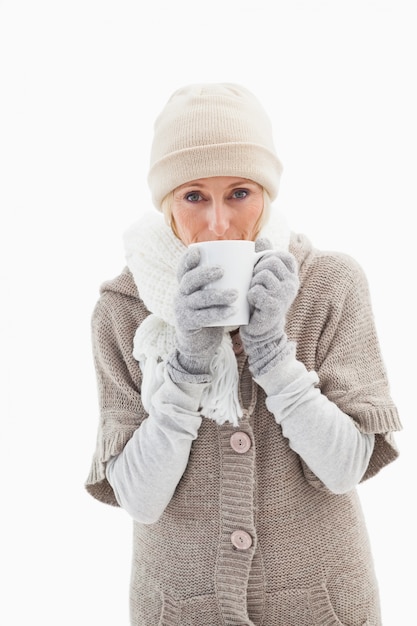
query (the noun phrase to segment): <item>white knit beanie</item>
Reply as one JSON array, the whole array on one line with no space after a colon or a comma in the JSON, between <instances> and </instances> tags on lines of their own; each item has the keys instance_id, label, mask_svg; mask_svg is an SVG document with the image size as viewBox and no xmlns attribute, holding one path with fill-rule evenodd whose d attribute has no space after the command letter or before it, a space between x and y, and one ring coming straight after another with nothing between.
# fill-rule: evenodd
<instances>
[{"instance_id":1,"label":"white knit beanie","mask_svg":"<svg viewBox=\"0 0 417 626\"><path fill-rule=\"evenodd\" d=\"M178 186L195 179L216 176L235 176L253 180L265 188L272 201L277 196L282 166L275 152L271 123L260 103L252 93L242 86L230 83L187 85L174 92L155 122L148 180L155 206L160 210L163 197Z\"/></svg>"}]
</instances>

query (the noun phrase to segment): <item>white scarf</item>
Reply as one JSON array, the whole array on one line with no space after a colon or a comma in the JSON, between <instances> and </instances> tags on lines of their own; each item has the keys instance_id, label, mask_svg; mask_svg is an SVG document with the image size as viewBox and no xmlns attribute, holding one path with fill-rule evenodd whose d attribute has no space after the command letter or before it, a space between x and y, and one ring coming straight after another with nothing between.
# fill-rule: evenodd
<instances>
[{"instance_id":1,"label":"white scarf","mask_svg":"<svg viewBox=\"0 0 417 626\"><path fill-rule=\"evenodd\" d=\"M143 374L141 391L144 408L149 412L152 396L163 382L167 359L176 346L174 299L178 286L176 273L179 261L186 249L185 245L177 238L166 224L162 215L153 211L146 213L124 233L124 241L127 264L132 274L140 296L146 307L151 313L141 324L135 333L133 355L138 360ZM203 414L221 424L228 421L237 426L242 413L238 397L238 376L236 359L233 351L229 331L226 327L221 345L212 361L210 368L212 381L205 389L201 403ZM261 230L260 237L268 237L274 249L288 250L290 232L284 218L272 208L270 222Z\"/></svg>"}]
</instances>

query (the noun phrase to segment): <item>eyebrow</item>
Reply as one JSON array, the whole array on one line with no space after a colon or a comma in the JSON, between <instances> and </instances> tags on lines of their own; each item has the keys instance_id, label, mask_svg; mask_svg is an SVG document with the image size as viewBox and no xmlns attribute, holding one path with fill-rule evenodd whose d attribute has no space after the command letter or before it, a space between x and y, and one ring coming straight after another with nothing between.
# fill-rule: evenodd
<instances>
[{"instance_id":1,"label":"eyebrow","mask_svg":"<svg viewBox=\"0 0 417 626\"><path fill-rule=\"evenodd\" d=\"M247 179L238 179L226 187L226 189L230 189L238 187L244 187L250 185L252 185L256 187L260 187L260 185L254 181ZM191 181L180 186L176 189L180 191L187 188L191 188L200 189L204 188L206 184L195 181Z\"/></svg>"},{"instance_id":2,"label":"eyebrow","mask_svg":"<svg viewBox=\"0 0 417 626\"><path fill-rule=\"evenodd\" d=\"M183 184L178 187L177 190L181 190L187 188L200 188L204 187L204 185L200 183L191 181L191 182Z\"/></svg>"}]
</instances>

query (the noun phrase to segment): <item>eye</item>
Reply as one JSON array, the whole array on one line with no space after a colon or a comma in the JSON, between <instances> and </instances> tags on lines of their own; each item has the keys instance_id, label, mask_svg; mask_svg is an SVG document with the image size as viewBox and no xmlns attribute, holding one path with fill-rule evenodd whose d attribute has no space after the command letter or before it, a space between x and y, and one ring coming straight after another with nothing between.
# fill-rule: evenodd
<instances>
[{"instance_id":1,"label":"eye","mask_svg":"<svg viewBox=\"0 0 417 626\"><path fill-rule=\"evenodd\" d=\"M249 195L249 191L245 189L235 189L233 193L233 198L239 199L243 199L247 197Z\"/></svg>"},{"instance_id":2,"label":"eye","mask_svg":"<svg viewBox=\"0 0 417 626\"><path fill-rule=\"evenodd\" d=\"M196 192L190 192L185 195L185 199L190 202L193 203L200 201L202 198L201 194L200 193L195 191Z\"/></svg>"}]
</instances>

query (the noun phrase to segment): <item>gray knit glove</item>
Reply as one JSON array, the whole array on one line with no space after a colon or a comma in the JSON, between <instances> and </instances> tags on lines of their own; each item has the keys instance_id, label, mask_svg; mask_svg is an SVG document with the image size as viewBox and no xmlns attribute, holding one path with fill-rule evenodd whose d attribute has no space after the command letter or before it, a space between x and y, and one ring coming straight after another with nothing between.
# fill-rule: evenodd
<instances>
[{"instance_id":1,"label":"gray knit glove","mask_svg":"<svg viewBox=\"0 0 417 626\"><path fill-rule=\"evenodd\" d=\"M235 312L233 304L237 298L237 290L204 289L207 285L223 276L223 268L216 266L199 266L200 252L196 247L186 251L180 262L177 275L179 283L179 289L174 303L176 323L177 349L168 360L167 366L170 377L175 382L188 382L201 383L210 381L210 363L222 340L224 327L206 327L212 322L227 318Z\"/></svg>"},{"instance_id":2,"label":"gray knit glove","mask_svg":"<svg viewBox=\"0 0 417 626\"><path fill-rule=\"evenodd\" d=\"M297 293L299 285L297 262L291 253L271 250L261 257L255 266L248 294L248 299L251 309L249 324L240 328L240 334L245 351L248 356L249 365L252 375L256 378L268 372L274 365L288 354L291 348L284 330L287 313ZM256 251L270 250L272 246L267 239L257 239L256 244Z\"/></svg>"}]
</instances>

